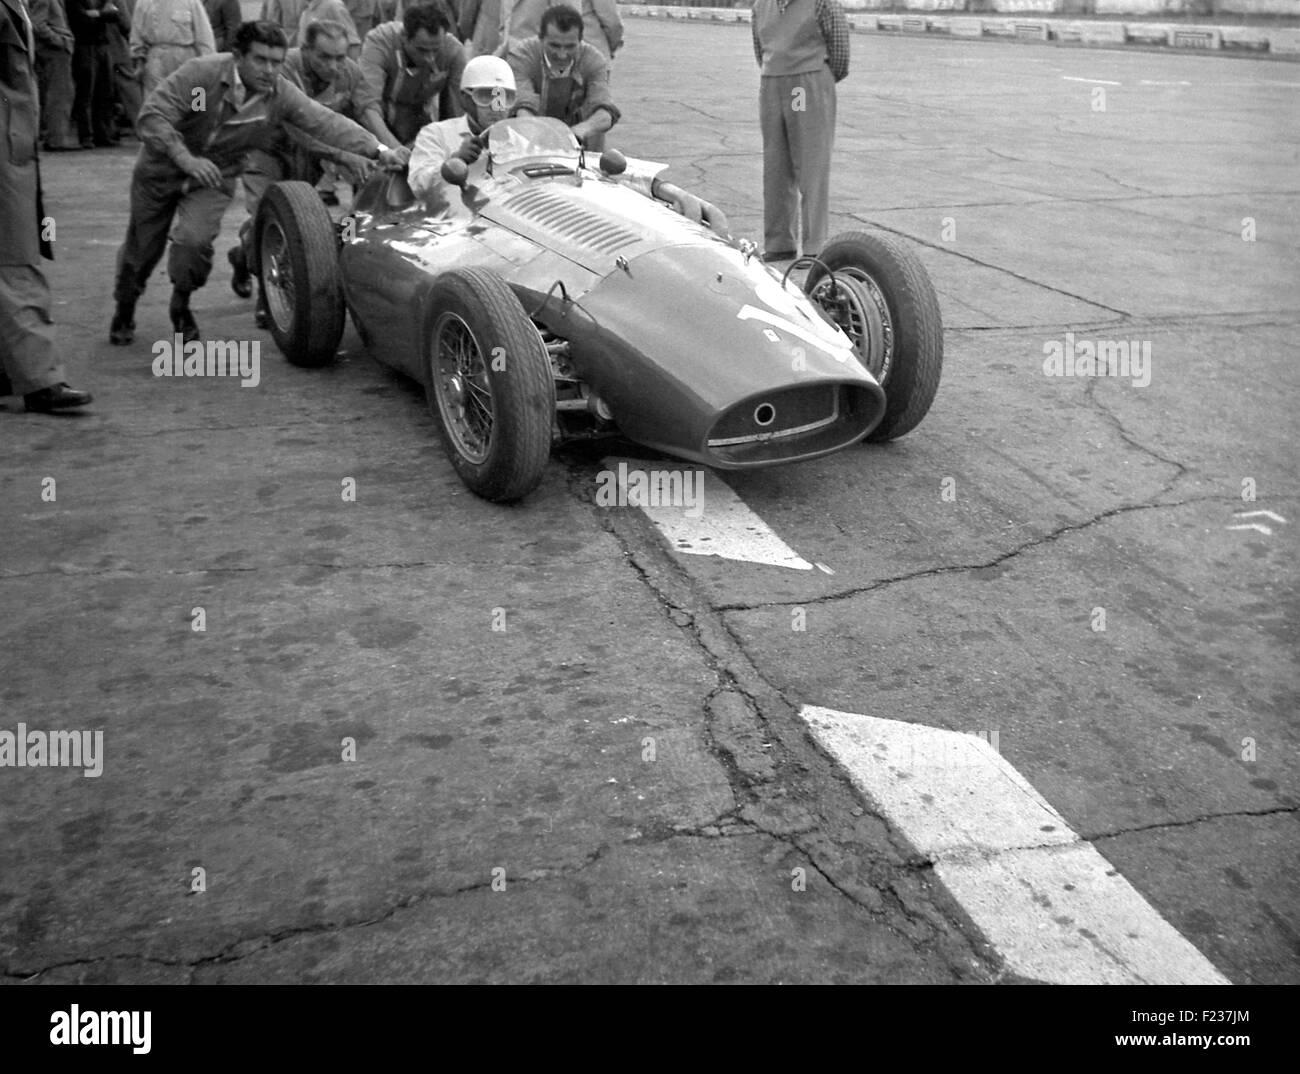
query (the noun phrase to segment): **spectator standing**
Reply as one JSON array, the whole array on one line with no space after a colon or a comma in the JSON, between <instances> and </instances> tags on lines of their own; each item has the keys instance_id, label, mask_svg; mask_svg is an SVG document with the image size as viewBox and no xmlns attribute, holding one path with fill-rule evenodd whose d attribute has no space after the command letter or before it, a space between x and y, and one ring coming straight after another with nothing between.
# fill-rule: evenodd
<instances>
[{"instance_id":1,"label":"spectator standing","mask_svg":"<svg viewBox=\"0 0 1300 1074\"><path fill-rule=\"evenodd\" d=\"M108 50L115 94L115 119L118 137L133 135L135 122L142 102L141 77L135 66L130 50L130 25L134 16L134 0L116 0L126 18L123 26L111 21L108 27Z\"/></svg>"},{"instance_id":2,"label":"spectator standing","mask_svg":"<svg viewBox=\"0 0 1300 1074\"><path fill-rule=\"evenodd\" d=\"M51 295L39 262L53 257L51 245L42 234L43 209L37 150L39 126L38 84L35 72L36 43L23 0L0 0L0 100L4 101L6 136L0 140L0 245L0 394L22 394L27 411L45 412L82 406L92 401L90 394L70 387L57 354L50 311Z\"/></svg>"},{"instance_id":3,"label":"spectator standing","mask_svg":"<svg viewBox=\"0 0 1300 1074\"><path fill-rule=\"evenodd\" d=\"M624 29L617 7L616 0L581 0L581 11L584 27L583 40L592 45L605 56L607 60L612 58L623 45Z\"/></svg>"},{"instance_id":4,"label":"spectator standing","mask_svg":"<svg viewBox=\"0 0 1300 1074\"><path fill-rule=\"evenodd\" d=\"M380 22L378 12L378 0L344 0L346 8L358 35L362 39ZM397 18L396 13L388 18Z\"/></svg>"},{"instance_id":5,"label":"spectator standing","mask_svg":"<svg viewBox=\"0 0 1300 1074\"><path fill-rule=\"evenodd\" d=\"M238 0L204 0L204 5L213 33L217 53L232 51L234 37L242 22L242 11Z\"/></svg>"},{"instance_id":6,"label":"spectator standing","mask_svg":"<svg viewBox=\"0 0 1300 1074\"><path fill-rule=\"evenodd\" d=\"M798 256L797 226L802 225L802 254L819 255L829 233L829 178L836 117L836 84L848 76L850 50L848 25L838 0L756 0L751 24L754 50L761 72L759 110L764 152L764 261L782 261Z\"/></svg>"},{"instance_id":7,"label":"spectator standing","mask_svg":"<svg viewBox=\"0 0 1300 1074\"><path fill-rule=\"evenodd\" d=\"M583 24L580 13L573 7L558 5L548 9L542 14L540 36L512 45L508 58L517 89L516 114L540 115L558 119L570 126L575 136L590 150L603 150L605 134L620 118L619 109L614 105L609 88L609 62L596 48L582 40Z\"/></svg>"},{"instance_id":8,"label":"spectator standing","mask_svg":"<svg viewBox=\"0 0 1300 1074\"><path fill-rule=\"evenodd\" d=\"M114 130L114 108L116 96L109 42L108 28L111 24L124 31L130 30L130 18L114 0L67 0L67 16L75 41L73 60L74 93L73 116L82 148L116 145L119 140Z\"/></svg>"},{"instance_id":9,"label":"spectator standing","mask_svg":"<svg viewBox=\"0 0 1300 1074\"><path fill-rule=\"evenodd\" d=\"M460 115L462 110L459 94L460 80L466 61L464 49L453 33L450 14L442 3L422 3L405 8L401 21L390 22L373 29L363 43L360 64L365 78L380 100L384 121L404 145L409 145L428 122Z\"/></svg>"},{"instance_id":10,"label":"spectator standing","mask_svg":"<svg viewBox=\"0 0 1300 1074\"><path fill-rule=\"evenodd\" d=\"M501 43L501 0L461 0L457 24L457 33L465 47L467 58L496 53Z\"/></svg>"},{"instance_id":11,"label":"spectator standing","mask_svg":"<svg viewBox=\"0 0 1300 1074\"><path fill-rule=\"evenodd\" d=\"M261 12L261 20L274 22L282 28L288 40L288 47L297 47L299 28L302 13L307 5L308 0L263 0Z\"/></svg>"},{"instance_id":12,"label":"spectator standing","mask_svg":"<svg viewBox=\"0 0 1300 1074\"><path fill-rule=\"evenodd\" d=\"M36 45L36 66L40 95L40 132L42 147L48 151L75 150L80 146L70 133L73 98L72 61L74 38L68 25L63 0L31 0L30 14Z\"/></svg>"},{"instance_id":13,"label":"spectator standing","mask_svg":"<svg viewBox=\"0 0 1300 1074\"><path fill-rule=\"evenodd\" d=\"M202 0L136 0L130 38L132 60L141 74L142 93L147 97L159 83L188 60L197 56L213 54L216 50L214 35Z\"/></svg>"}]
</instances>

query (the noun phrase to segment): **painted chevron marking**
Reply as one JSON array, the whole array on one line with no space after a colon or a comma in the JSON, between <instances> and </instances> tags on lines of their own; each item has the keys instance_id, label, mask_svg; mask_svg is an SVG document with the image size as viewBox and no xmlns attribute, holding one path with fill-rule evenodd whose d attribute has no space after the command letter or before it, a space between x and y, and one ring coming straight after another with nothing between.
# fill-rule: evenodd
<instances>
[{"instance_id":1,"label":"painted chevron marking","mask_svg":"<svg viewBox=\"0 0 1300 1074\"><path fill-rule=\"evenodd\" d=\"M1257 523L1251 523L1247 524L1228 526L1227 529L1232 530L1254 530L1267 535L1272 535L1272 529L1265 525Z\"/></svg>"},{"instance_id":2,"label":"painted chevron marking","mask_svg":"<svg viewBox=\"0 0 1300 1074\"><path fill-rule=\"evenodd\" d=\"M1256 510L1248 512L1241 512L1234 514L1234 518L1245 519L1255 517L1263 516L1268 518L1274 522L1281 524L1287 524L1287 519L1269 510Z\"/></svg>"},{"instance_id":3,"label":"painted chevron marking","mask_svg":"<svg viewBox=\"0 0 1300 1074\"><path fill-rule=\"evenodd\" d=\"M1002 956L1011 972L1036 980L1066 984L1224 984L1231 983L1151 906L1088 841L1082 839L1035 789L991 744L978 736L814 706L803 706L800 713L821 745L847 769L854 783L933 866L936 874Z\"/></svg>"},{"instance_id":4,"label":"painted chevron marking","mask_svg":"<svg viewBox=\"0 0 1300 1074\"><path fill-rule=\"evenodd\" d=\"M622 503L640 508L675 552L685 555L716 556L725 559L802 570L813 570L813 564L800 556L780 539L713 471L699 469L699 502L693 506L631 504L625 474L662 472L682 465L677 463L609 456L602 461L609 471L618 476Z\"/></svg>"}]
</instances>

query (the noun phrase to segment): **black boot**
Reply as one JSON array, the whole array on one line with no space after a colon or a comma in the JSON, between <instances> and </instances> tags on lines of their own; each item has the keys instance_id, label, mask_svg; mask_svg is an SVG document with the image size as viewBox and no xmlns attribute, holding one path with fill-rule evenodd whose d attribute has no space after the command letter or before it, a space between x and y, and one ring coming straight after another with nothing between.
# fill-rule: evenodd
<instances>
[{"instance_id":1,"label":"black boot","mask_svg":"<svg viewBox=\"0 0 1300 1074\"><path fill-rule=\"evenodd\" d=\"M247 260L242 246L235 246L228 253L228 258L233 270L231 281L231 288L237 296L246 299L252 296L252 277L247 264Z\"/></svg>"},{"instance_id":2,"label":"black boot","mask_svg":"<svg viewBox=\"0 0 1300 1074\"><path fill-rule=\"evenodd\" d=\"M110 343L119 346L130 344L133 340L135 303L118 301L110 329Z\"/></svg>"},{"instance_id":3,"label":"black boot","mask_svg":"<svg viewBox=\"0 0 1300 1074\"><path fill-rule=\"evenodd\" d=\"M169 311L174 330L182 334L184 344L200 340L200 333L199 328L189 308L189 293L174 289L171 300Z\"/></svg>"}]
</instances>

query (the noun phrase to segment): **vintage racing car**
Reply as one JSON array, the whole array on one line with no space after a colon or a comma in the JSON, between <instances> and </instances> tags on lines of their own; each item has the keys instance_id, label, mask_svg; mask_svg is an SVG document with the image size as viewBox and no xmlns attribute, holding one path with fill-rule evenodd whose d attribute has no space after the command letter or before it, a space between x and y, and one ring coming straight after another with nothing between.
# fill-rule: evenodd
<instances>
[{"instance_id":1,"label":"vintage racing car","mask_svg":"<svg viewBox=\"0 0 1300 1074\"><path fill-rule=\"evenodd\" d=\"M422 383L451 461L470 490L492 501L518 500L539 484L555 437L611 432L675 456L721 469L753 468L814 458L867 439L890 440L911 431L927 413L938 387L942 361L942 325L934 290L916 255L892 237L861 231L836 236L812 265L802 289L761 262L752 243L727 240L619 181L627 160L612 150L590 163L563 123L533 117L501 121L485 131L486 150L474 165L444 165L442 190L417 199L401 173L377 173L357 192L352 217L335 226L311 186L288 181L269 188L256 221L255 268L265 289L275 342L291 363L316 367L334 358L348 310L372 355Z\"/></svg>"}]
</instances>

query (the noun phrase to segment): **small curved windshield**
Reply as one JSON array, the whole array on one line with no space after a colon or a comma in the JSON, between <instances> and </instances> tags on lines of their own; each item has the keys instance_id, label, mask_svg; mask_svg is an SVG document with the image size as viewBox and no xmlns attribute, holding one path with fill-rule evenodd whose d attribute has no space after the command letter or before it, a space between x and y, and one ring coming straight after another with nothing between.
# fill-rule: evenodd
<instances>
[{"instance_id":1,"label":"small curved windshield","mask_svg":"<svg viewBox=\"0 0 1300 1074\"><path fill-rule=\"evenodd\" d=\"M527 159L558 159L576 162L579 151L577 140L569 128L557 119L541 117L519 117L500 121L489 127L489 148L494 164L505 165Z\"/></svg>"}]
</instances>

